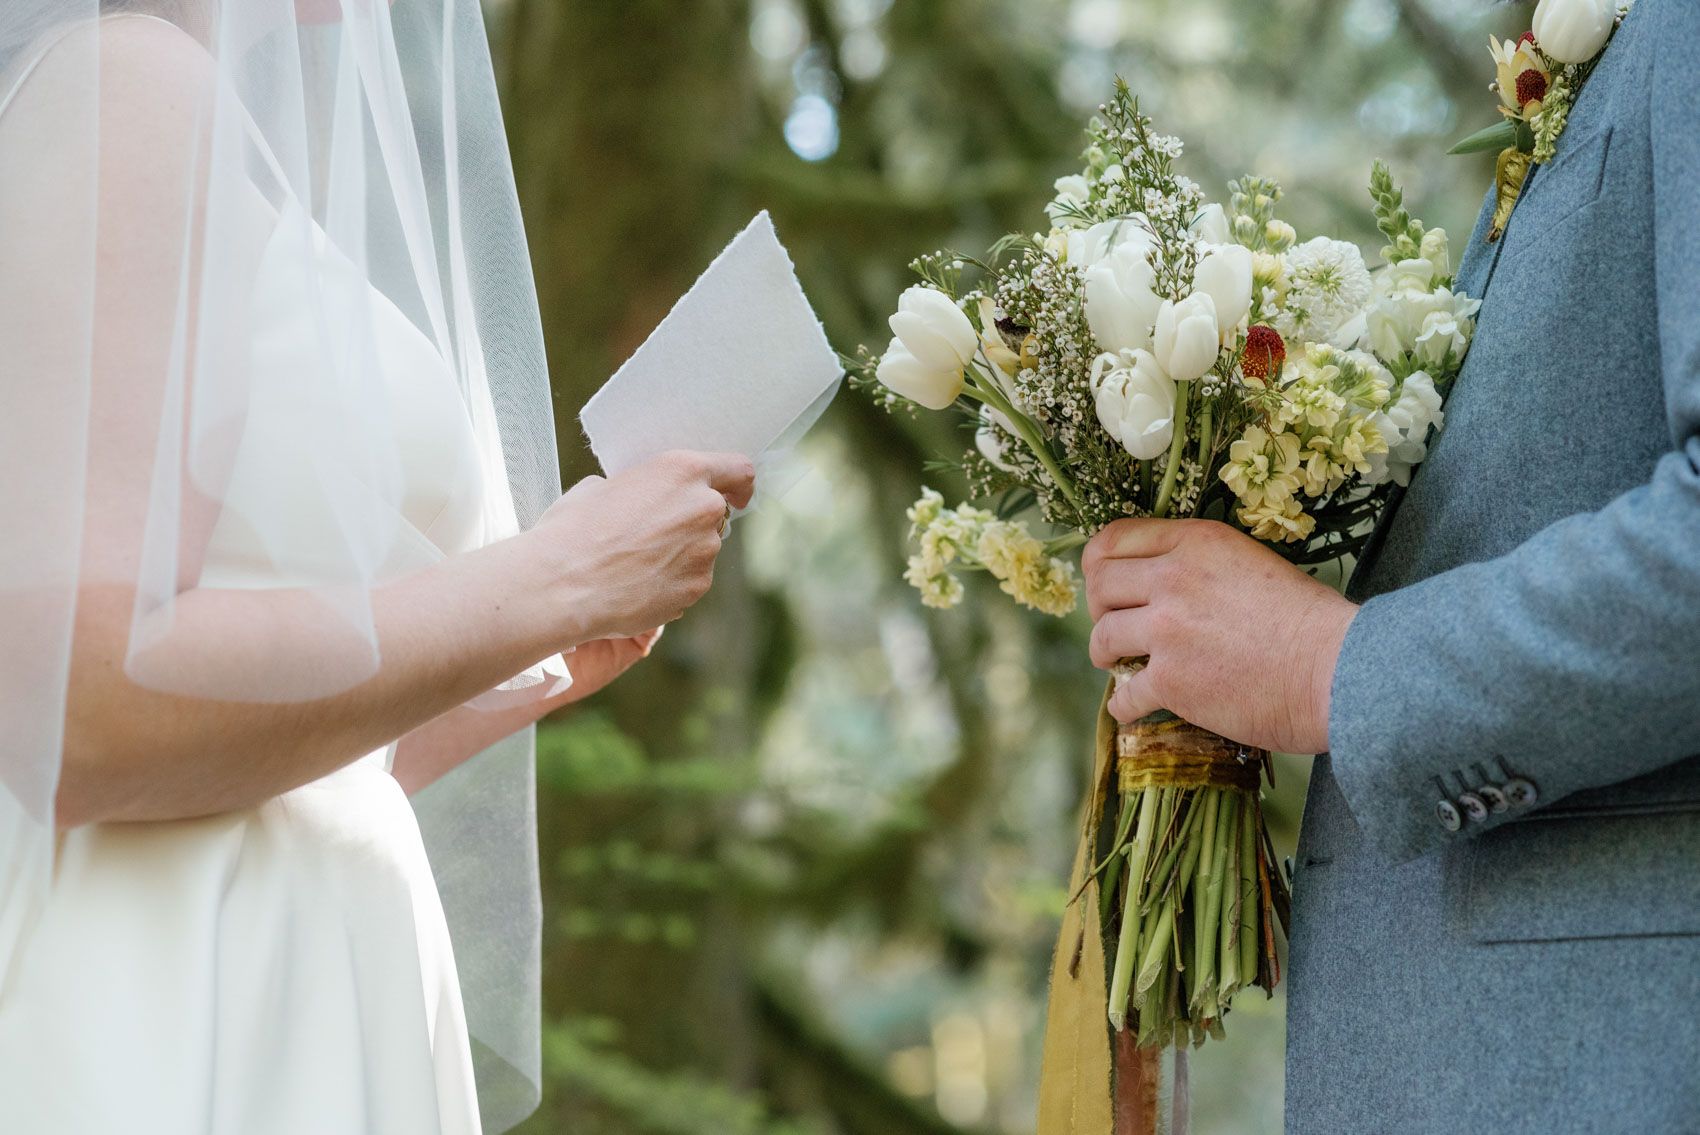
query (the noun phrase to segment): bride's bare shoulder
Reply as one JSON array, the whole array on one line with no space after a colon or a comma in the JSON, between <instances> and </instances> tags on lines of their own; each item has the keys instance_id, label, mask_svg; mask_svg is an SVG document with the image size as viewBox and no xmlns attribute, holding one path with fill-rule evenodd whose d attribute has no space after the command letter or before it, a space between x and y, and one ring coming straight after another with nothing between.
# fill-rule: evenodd
<instances>
[{"instance_id":1,"label":"bride's bare shoulder","mask_svg":"<svg viewBox=\"0 0 1700 1135\"><path fill-rule=\"evenodd\" d=\"M173 109L190 110L212 90L215 74L214 61L201 43L169 20L133 13L121 13L48 31L34 47L21 53L0 77L0 121L53 119L87 112L89 92L98 90L103 134L139 128L148 133L150 120L160 126Z\"/></svg>"}]
</instances>

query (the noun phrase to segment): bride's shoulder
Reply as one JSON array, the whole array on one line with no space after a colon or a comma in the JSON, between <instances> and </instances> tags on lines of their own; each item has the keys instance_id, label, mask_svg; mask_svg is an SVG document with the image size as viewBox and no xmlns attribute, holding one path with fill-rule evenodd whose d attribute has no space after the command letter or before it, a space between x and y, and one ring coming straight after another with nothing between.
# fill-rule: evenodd
<instances>
[{"instance_id":1,"label":"bride's shoulder","mask_svg":"<svg viewBox=\"0 0 1700 1135\"><path fill-rule=\"evenodd\" d=\"M98 21L99 55L103 102L109 106L113 101L158 103L179 100L186 96L202 96L212 89L216 71L214 60L202 43L173 23L163 19L137 14L114 14Z\"/></svg>"},{"instance_id":2,"label":"bride's shoulder","mask_svg":"<svg viewBox=\"0 0 1700 1135\"><path fill-rule=\"evenodd\" d=\"M39 225L90 208L91 200L78 186L98 186L99 201L123 201L126 215L169 216L191 198L195 172L205 161L204 139L211 127L209 109L216 86L216 63L201 44L181 29L163 20L125 15L64 25L38 42L0 83L0 164L27 162L33 176L0 183L0 231L14 235L17 226Z\"/></svg>"},{"instance_id":3,"label":"bride's shoulder","mask_svg":"<svg viewBox=\"0 0 1700 1135\"><path fill-rule=\"evenodd\" d=\"M13 119L35 112L77 112L88 105L86 98L66 99L69 93L99 90L104 134L113 127L132 128L175 108L189 110L213 88L216 70L212 57L198 40L170 21L138 13L117 13L100 18L80 21L48 31L32 48L20 53L0 79L0 110Z\"/></svg>"}]
</instances>

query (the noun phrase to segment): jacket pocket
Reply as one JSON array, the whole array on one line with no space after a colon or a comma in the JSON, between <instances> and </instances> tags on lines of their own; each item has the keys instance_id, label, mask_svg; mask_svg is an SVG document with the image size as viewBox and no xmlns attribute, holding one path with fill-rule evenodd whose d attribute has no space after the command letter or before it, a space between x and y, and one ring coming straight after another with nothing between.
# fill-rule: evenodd
<instances>
[{"instance_id":1,"label":"jacket pocket","mask_svg":"<svg viewBox=\"0 0 1700 1135\"><path fill-rule=\"evenodd\" d=\"M1561 152L1547 165L1536 168L1512 216L1501 255L1502 264L1519 260L1565 232L1565 225L1598 199L1604 187L1613 129L1608 126L1585 138L1561 140Z\"/></svg>"},{"instance_id":2,"label":"jacket pocket","mask_svg":"<svg viewBox=\"0 0 1700 1135\"><path fill-rule=\"evenodd\" d=\"M1570 808L1559 806L1489 832L1475 841L1469 866L1467 910L1470 935L1477 942L1535 942L1655 936L1700 936L1700 799Z\"/></svg>"}]
</instances>

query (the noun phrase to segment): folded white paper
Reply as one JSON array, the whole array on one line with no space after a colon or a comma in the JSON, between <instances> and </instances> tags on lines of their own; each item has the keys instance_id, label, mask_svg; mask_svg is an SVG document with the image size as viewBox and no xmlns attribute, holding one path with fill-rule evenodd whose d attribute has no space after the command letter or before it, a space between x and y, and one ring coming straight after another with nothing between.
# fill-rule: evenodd
<instances>
[{"instance_id":1,"label":"folded white paper","mask_svg":"<svg viewBox=\"0 0 1700 1135\"><path fill-rule=\"evenodd\" d=\"M842 368L798 283L791 261L764 210L732 240L635 353L585 405L580 418L593 451L606 472L612 475L670 449L743 453L763 471L771 467L771 457L793 445L828 405L842 378ZM766 477L758 471L758 489L770 492L775 486L760 484Z\"/></svg>"}]
</instances>

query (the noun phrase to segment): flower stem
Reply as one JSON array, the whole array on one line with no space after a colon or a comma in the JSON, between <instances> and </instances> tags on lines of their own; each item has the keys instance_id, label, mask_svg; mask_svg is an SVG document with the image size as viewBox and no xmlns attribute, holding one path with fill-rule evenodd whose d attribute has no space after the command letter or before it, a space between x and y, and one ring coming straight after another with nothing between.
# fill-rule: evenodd
<instances>
[{"instance_id":1,"label":"flower stem","mask_svg":"<svg viewBox=\"0 0 1700 1135\"><path fill-rule=\"evenodd\" d=\"M1006 417L1031 451L1044 467L1054 483L1078 514L1083 514L1082 505L1071 480L1061 469L1030 418L1016 409L994 384L984 382L976 372L970 370L970 382L964 389L965 395L991 406Z\"/></svg>"},{"instance_id":2,"label":"flower stem","mask_svg":"<svg viewBox=\"0 0 1700 1135\"><path fill-rule=\"evenodd\" d=\"M1130 991L1140 936L1140 890L1151 845L1158 807L1158 790L1146 789L1139 793L1139 816L1136 835L1129 849L1126 871L1127 888L1110 989L1108 1013L1112 1026L1118 1031L1124 1028Z\"/></svg>"},{"instance_id":3,"label":"flower stem","mask_svg":"<svg viewBox=\"0 0 1700 1135\"><path fill-rule=\"evenodd\" d=\"M1199 418L1200 441L1199 446L1199 460L1201 468L1208 474L1214 448L1214 433L1213 404L1206 399L1201 406Z\"/></svg>"},{"instance_id":4,"label":"flower stem","mask_svg":"<svg viewBox=\"0 0 1700 1135\"><path fill-rule=\"evenodd\" d=\"M1178 382L1172 439L1166 468L1153 509L1153 517L1166 517L1177 481L1186 439L1187 414L1191 387L1191 382Z\"/></svg>"}]
</instances>

